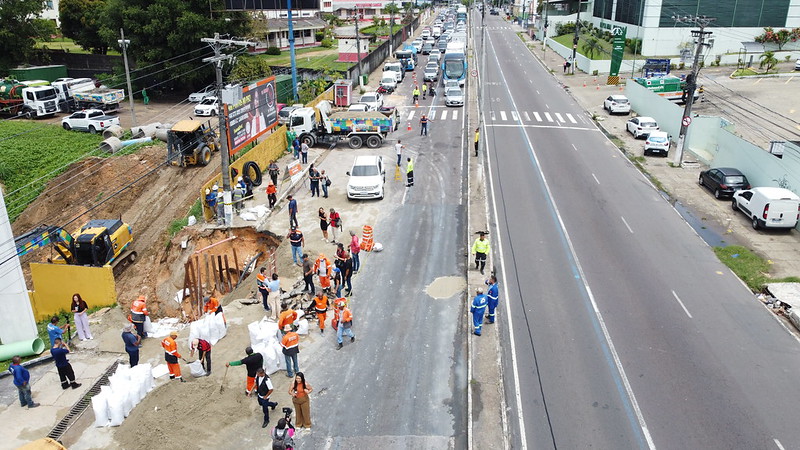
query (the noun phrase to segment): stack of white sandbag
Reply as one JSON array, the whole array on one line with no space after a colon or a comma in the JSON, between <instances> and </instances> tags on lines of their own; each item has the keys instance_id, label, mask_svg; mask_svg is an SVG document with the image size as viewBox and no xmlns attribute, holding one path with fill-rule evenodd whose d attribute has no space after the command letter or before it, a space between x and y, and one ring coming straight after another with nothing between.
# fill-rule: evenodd
<instances>
[{"instance_id":1,"label":"stack of white sandbag","mask_svg":"<svg viewBox=\"0 0 800 450\"><path fill-rule=\"evenodd\" d=\"M196 338L200 338L206 340L213 346L221 339L226 336L227 328L222 314L205 314L202 318L190 323L189 345Z\"/></svg>"},{"instance_id":2,"label":"stack of white sandbag","mask_svg":"<svg viewBox=\"0 0 800 450\"><path fill-rule=\"evenodd\" d=\"M264 361L264 368L267 373L271 374L279 370L285 369L285 360L281 351L280 340L282 336L279 332L277 323L269 320L265 317L260 321L249 324L248 328L251 346L254 351L262 354Z\"/></svg>"},{"instance_id":3,"label":"stack of white sandbag","mask_svg":"<svg viewBox=\"0 0 800 450\"><path fill-rule=\"evenodd\" d=\"M95 427L114 426L119 426L135 407L154 386L151 366L147 364L140 364L133 368L126 365L119 365L114 375L109 377L110 386L102 386L100 393L92 397L92 405L95 416Z\"/></svg>"}]
</instances>

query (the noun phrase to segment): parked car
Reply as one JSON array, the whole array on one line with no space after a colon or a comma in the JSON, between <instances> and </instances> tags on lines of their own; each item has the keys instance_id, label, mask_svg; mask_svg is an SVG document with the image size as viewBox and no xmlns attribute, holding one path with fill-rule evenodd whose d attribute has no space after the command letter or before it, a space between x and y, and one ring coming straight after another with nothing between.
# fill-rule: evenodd
<instances>
[{"instance_id":1,"label":"parked car","mask_svg":"<svg viewBox=\"0 0 800 450\"><path fill-rule=\"evenodd\" d=\"M76 112L69 116L61 119L62 127L68 131L72 129L82 131L87 131L93 134L100 132L114 125L120 125L118 117L106 115L104 111L97 109L90 109Z\"/></svg>"},{"instance_id":2,"label":"parked car","mask_svg":"<svg viewBox=\"0 0 800 450\"><path fill-rule=\"evenodd\" d=\"M195 107L194 111L196 116L214 116L220 113L220 103L216 97L208 97L203 100Z\"/></svg>"},{"instance_id":3,"label":"parked car","mask_svg":"<svg viewBox=\"0 0 800 450\"><path fill-rule=\"evenodd\" d=\"M383 199L384 195L385 173L382 156L362 155L364 156L356 156L351 170L345 173L350 177L347 184L347 199L361 199L374 198Z\"/></svg>"},{"instance_id":4,"label":"parked car","mask_svg":"<svg viewBox=\"0 0 800 450\"><path fill-rule=\"evenodd\" d=\"M800 59L798 59L795 64L795 66L794 70L796 71L800 71Z\"/></svg>"},{"instance_id":5,"label":"parked car","mask_svg":"<svg viewBox=\"0 0 800 450\"><path fill-rule=\"evenodd\" d=\"M216 91L213 86L209 86L204 89L200 91L189 94L188 100L189 102L198 103L207 98L207 97L211 97L216 95Z\"/></svg>"},{"instance_id":6,"label":"parked car","mask_svg":"<svg viewBox=\"0 0 800 450\"><path fill-rule=\"evenodd\" d=\"M736 191L741 190L750 189L750 185L745 175L735 168L723 167L718 168L711 168L700 173L698 183L714 193L715 198L732 197Z\"/></svg>"},{"instance_id":7,"label":"parked car","mask_svg":"<svg viewBox=\"0 0 800 450\"><path fill-rule=\"evenodd\" d=\"M492 8L490 11L490 15L499 15L499 11L498 9Z\"/></svg>"},{"instance_id":8,"label":"parked car","mask_svg":"<svg viewBox=\"0 0 800 450\"><path fill-rule=\"evenodd\" d=\"M656 121L656 120L650 117L641 116L629 119L626 124L627 131L629 132L637 139L641 137L646 136L651 132L660 130Z\"/></svg>"},{"instance_id":9,"label":"parked car","mask_svg":"<svg viewBox=\"0 0 800 450\"><path fill-rule=\"evenodd\" d=\"M367 92L360 97L359 103L363 103L368 104L371 111L376 111L383 106L383 97L381 93L375 92Z\"/></svg>"},{"instance_id":10,"label":"parked car","mask_svg":"<svg viewBox=\"0 0 800 450\"><path fill-rule=\"evenodd\" d=\"M392 93L396 89L397 85L397 73L392 71L385 71L382 75L380 86Z\"/></svg>"},{"instance_id":11,"label":"parked car","mask_svg":"<svg viewBox=\"0 0 800 450\"><path fill-rule=\"evenodd\" d=\"M665 131L654 131L649 134L644 145L644 155L653 154L660 154L666 157L668 154L670 146L670 136Z\"/></svg>"},{"instance_id":12,"label":"parked car","mask_svg":"<svg viewBox=\"0 0 800 450\"><path fill-rule=\"evenodd\" d=\"M738 191L734 193L732 201L732 210L740 211L749 218L754 229L765 228L795 228L800 218L800 197L788 189L776 187L756 187L751 189Z\"/></svg>"},{"instance_id":13,"label":"parked car","mask_svg":"<svg viewBox=\"0 0 800 450\"><path fill-rule=\"evenodd\" d=\"M464 96L462 90L458 87L451 87L446 89L445 94L445 106L464 106Z\"/></svg>"},{"instance_id":14,"label":"parked car","mask_svg":"<svg viewBox=\"0 0 800 450\"><path fill-rule=\"evenodd\" d=\"M631 106L629 100L626 96L622 95L611 95L604 100L603 108L609 112L609 114L613 114L617 113L624 114L629 114L631 110Z\"/></svg>"},{"instance_id":15,"label":"parked car","mask_svg":"<svg viewBox=\"0 0 800 450\"><path fill-rule=\"evenodd\" d=\"M433 48L433 41L430 41L426 40L423 44L421 48L421 54L425 55L430 54L430 53Z\"/></svg>"}]
</instances>

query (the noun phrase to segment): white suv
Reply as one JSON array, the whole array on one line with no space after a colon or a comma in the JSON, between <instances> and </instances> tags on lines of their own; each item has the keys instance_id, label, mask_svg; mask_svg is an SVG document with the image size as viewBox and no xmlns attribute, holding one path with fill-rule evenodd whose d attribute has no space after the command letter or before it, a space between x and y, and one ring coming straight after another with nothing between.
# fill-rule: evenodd
<instances>
[{"instance_id":1,"label":"white suv","mask_svg":"<svg viewBox=\"0 0 800 450\"><path fill-rule=\"evenodd\" d=\"M659 131L659 126L654 118L643 116L639 116L630 119L627 121L626 126L627 131L631 133L636 140L641 137L645 137L654 131Z\"/></svg>"},{"instance_id":2,"label":"white suv","mask_svg":"<svg viewBox=\"0 0 800 450\"><path fill-rule=\"evenodd\" d=\"M630 114L631 106L629 100L626 96L622 95L611 95L605 99L603 107L611 114L619 113L624 114Z\"/></svg>"},{"instance_id":3,"label":"white suv","mask_svg":"<svg viewBox=\"0 0 800 450\"><path fill-rule=\"evenodd\" d=\"M347 188L347 199L365 199L374 198L383 199L384 195L385 173L385 168L383 164L383 160L381 156L356 156L351 170L346 173L349 177Z\"/></svg>"}]
</instances>

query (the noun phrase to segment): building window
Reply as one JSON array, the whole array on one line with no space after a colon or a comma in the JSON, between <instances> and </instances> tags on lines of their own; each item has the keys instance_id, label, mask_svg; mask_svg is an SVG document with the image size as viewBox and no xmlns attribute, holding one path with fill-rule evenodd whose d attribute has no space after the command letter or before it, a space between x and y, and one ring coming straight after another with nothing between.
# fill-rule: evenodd
<instances>
[{"instance_id":1,"label":"building window","mask_svg":"<svg viewBox=\"0 0 800 450\"><path fill-rule=\"evenodd\" d=\"M712 0L663 0L659 25L663 27L691 27L695 25L688 23L675 23L673 16L696 15L703 15L716 18L713 26L718 27L785 27L789 8L791 0L730 0L726 1Z\"/></svg>"},{"instance_id":2,"label":"building window","mask_svg":"<svg viewBox=\"0 0 800 450\"><path fill-rule=\"evenodd\" d=\"M642 5L645 0L617 0L617 4L615 18L616 21L635 25L640 25L640 14L642 10Z\"/></svg>"},{"instance_id":3,"label":"building window","mask_svg":"<svg viewBox=\"0 0 800 450\"><path fill-rule=\"evenodd\" d=\"M613 5L614 0L595 0L594 7L593 16L611 20Z\"/></svg>"}]
</instances>

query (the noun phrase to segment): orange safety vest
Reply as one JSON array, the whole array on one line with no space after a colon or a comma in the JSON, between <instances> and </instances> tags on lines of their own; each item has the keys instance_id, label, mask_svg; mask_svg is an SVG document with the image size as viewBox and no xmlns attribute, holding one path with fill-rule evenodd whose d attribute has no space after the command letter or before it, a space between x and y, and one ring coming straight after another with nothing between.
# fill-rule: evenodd
<instances>
[{"instance_id":1,"label":"orange safety vest","mask_svg":"<svg viewBox=\"0 0 800 450\"><path fill-rule=\"evenodd\" d=\"M164 348L165 352L179 359L181 356L178 352L177 348L177 344L174 339L170 335L160 342L163 348Z\"/></svg>"},{"instance_id":2,"label":"orange safety vest","mask_svg":"<svg viewBox=\"0 0 800 450\"><path fill-rule=\"evenodd\" d=\"M289 332L282 338L281 345L284 349L288 350L293 349L298 347L299 343L299 335L294 332Z\"/></svg>"},{"instance_id":3,"label":"orange safety vest","mask_svg":"<svg viewBox=\"0 0 800 450\"><path fill-rule=\"evenodd\" d=\"M205 304L204 308L204 312L207 313L212 313L217 311L220 305L217 299L213 297L211 297L209 301Z\"/></svg>"},{"instance_id":4,"label":"orange safety vest","mask_svg":"<svg viewBox=\"0 0 800 450\"><path fill-rule=\"evenodd\" d=\"M342 312L342 322L348 322L352 321L353 318L352 313L349 309L350 308L345 307L345 308Z\"/></svg>"},{"instance_id":5,"label":"orange safety vest","mask_svg":"<svg viewBox=\"0 0 800 450\"><path fill-rule=\"evenodd\" d=\"M131 312L135 314L141 314L148 315L148 312L146 306L146 301L140 298L137 299L133 301L131 308Z\"/></svg>"},{"instance_id":6,"label":"orange safety vest","mask_svg":"<svg viewBox=\"0 0 800 450\"><path fill-rule=\"evenodd\" d=\"M314 269L314 273L317 273L319 269L321 261L325 260L326 270L326 275L324 276L330 276L332 269L330 261L327 257L322 256L315 261Z\"/></svg>"},{"instance_id":7,"label":"orange safety vest","mask_svg":"<svg viewBox=\"0 0 800 450\"><path fill-rule=\"evenodd\" d=\"M280 313L278 323L279 330L283 330L285 326L294 323L297 317L297 313L294 310L290 309Z\"/></svg>"},{"instance_id":8,"label":"orange safety vest","mask_svg":"<svg viewBox=\"0 0 800 450\"><path fill-rule=\"evenodd\" d=\"M277 189L275 185L273 184L271 184L267 186L266 191L267 194L275 194L277 193Z\"/></svg>"},{"instance_id":9,"label":"orange safety vest","mask_svg":"<svg viewBox=\"0 0 800 450\"><path fill-rule=\"evenodd\" d=\"M327 296L323 295L324 296L320 297L315 296L314 299L315 303L315 307L317 311L323 311L323 312L327 310L328 303L328 299Z\"/></svg>"},{"instance_id":10,"label":"orange safety vest","mask_svg":"<svg viewBox=\"0 0 800 450\"><path fill-rule=\"evenodd\" d=\"M257 273L257 284L259 289L267 289L266 285L267 277L266 275L262 275L260 272L258 275Z\"/></svg>"}]
</instances>

